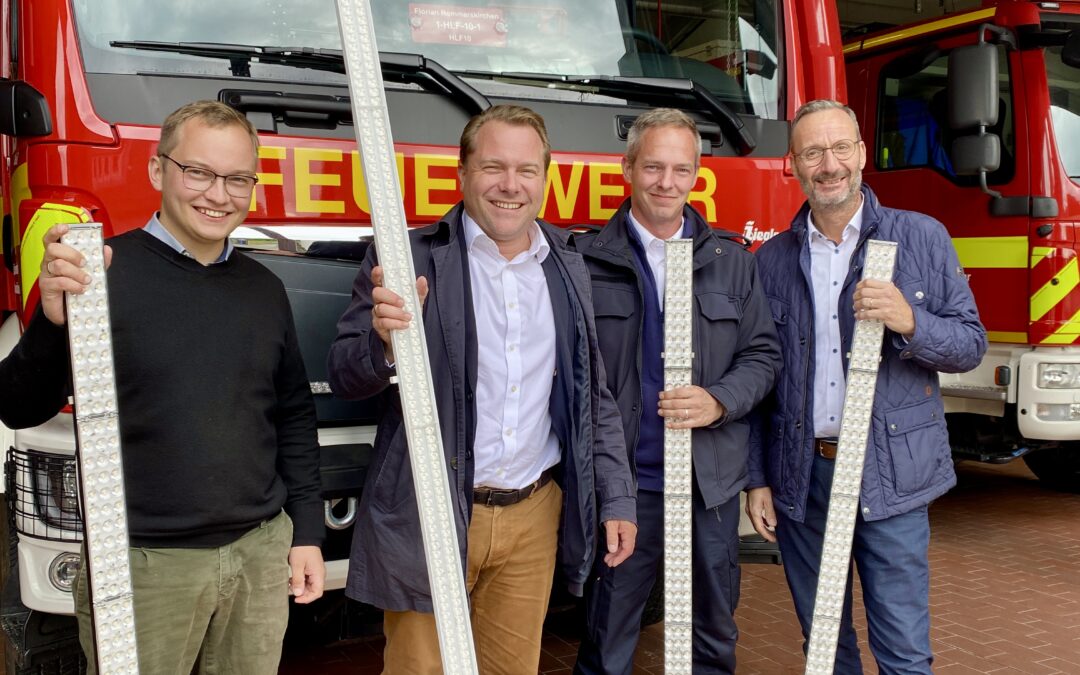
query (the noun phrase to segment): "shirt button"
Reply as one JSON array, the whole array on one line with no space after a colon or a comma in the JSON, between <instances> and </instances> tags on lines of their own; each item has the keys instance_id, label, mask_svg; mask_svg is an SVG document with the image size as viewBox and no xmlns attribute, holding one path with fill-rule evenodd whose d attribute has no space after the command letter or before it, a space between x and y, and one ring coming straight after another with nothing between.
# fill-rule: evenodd
<instances>
[{"instance_id":1,"label":"shirt button","mask_svg":"<svg viewBox=\"0 0 1080 675\"><path fill-rule=\"evenodd\" d=\"M836 383L834 382L830 382L830 386L831 386L835 387Z\"/></svg>"},{"instance_id":2,"label":"shirt button","mask_svg":"<svg viewBox=\"0 0 1080 675\"><path fill-rule=\"evenodd\" d=\"M839 351L835 348L833 348L832 350L832 354L833 352L834 354L838 352Z\"/></svg>"},{"instance_id":3,"label":"shirt button","mask_svg":"<svg viewBox=\"0 0 1080 675\"><path fill-rule=\"evenodd\" d=\"M837 315L835 313L833 316L832 314L832 319L837 319Z\"/></svg>"},{"instance_id":4,"label":"shirt button","mask_svg":"<svg viewBox=\"0 0 1080 675\"><path fill-rule=\"evenodd\" d=\"M829 419L831 421L835 421L835 416L830 416Z\"/></svg>"},{"instance_id":5,"label":"shirt button","mask_svg":"<svg viewBox=\"0 0 1080 675\"><path fill-rule=\"evenodd\" d=\"M510 352L514 352L516 349L516 345L512 344L510 346L509 344L508 351Z\"/></svg>"},{"instance_id":6,"label":"shirt button","mask_svg":"<svg viewBox=\"0 0 1080 675\"><path fill-rule=\"evenodd\" d=\"M508 437L512 436L514 430L509 428L505 430L505 435Z\"/></svg>"},{"instance_id":7,"label":"shirt button","mask_svg":"<svg viewBox=\"0 0 1080 675\"><path fill-rule=\"evenodd\" d=\"M514 309L517 307L517 303L515 302L511 302L508 304L508 308L513 309Z\"/></svg>"},{"instance_id":8,"label":"shirt button","mask_svg":"<svg viewBox=\"0 0 1080 675\"><path fill-rule=\"evenodd\" d=\"M511 393L515 393L519 390L518 389L517 385L512 385L510 389L511 391Z\"/></svg>"}]
</instances>

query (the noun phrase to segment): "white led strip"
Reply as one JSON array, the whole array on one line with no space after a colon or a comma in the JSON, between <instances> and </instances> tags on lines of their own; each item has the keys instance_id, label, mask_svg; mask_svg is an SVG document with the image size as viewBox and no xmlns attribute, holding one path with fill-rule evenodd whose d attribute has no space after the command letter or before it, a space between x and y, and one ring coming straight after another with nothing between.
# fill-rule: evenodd
<instances>
[{"instance_id":1,"label":"white led strip","mask_svg":"<svg viewBox=\"0 0 1080 675\"><path fill-rule=\"evenodd\" d=\"M664 437L664 595L665 609L664 626L665 674L670 675L692 675L692 478L691 429L668 429L665 424ZM666 280L664 314L664 390L691 385L692 376L693 342L692 239L667 240L665 247Z\"/></svg>"},{"instance_id":2,"label":"white led strip","mask_svg":"<svg viewBox=\"0 0 1080 675\"><path fill-rule=\"evenodd\" d=\"M880 320L857 320L849 360L846 391L825 532L806 669L806 675L831 675L833 671L850 562L850 556L861 486L863 467L870 429L884 327ZM892 281L897 247L895 242L868 240L862 280Z\"/></svg>"},{"instance_id":3,"label":"white led strip","mask_svg":"<svg viewBox=\"0 0 1080 675\"><path fill-rule=\"evenodd\" d=\"M354 121L368 194L379 261L384 271L384 286L401 296L412 319L409 329L392 331L397 375L424 544L444 673L448 675L473 674L477 671L467 595L430 370L420 303L415 290L415 275L403 205L370 6L366 0L336 0Z\"/></svg>"},{"instance_id":4,"label":"white led strip","mask_svg":"<svg viewBox=\"0 0 1080 675\"><path fill-rule=\"evenodd\" d=\"M74 392L74 403L83 522L87 553L87 568L98 673L138 673L138 665L128 552L129 546L109 312L101 224L72 224L62 242L78 250L86 259L85 270L93 277L90 286L82 295L66 293L66 310Z\"/></svg>"}]
</instances>

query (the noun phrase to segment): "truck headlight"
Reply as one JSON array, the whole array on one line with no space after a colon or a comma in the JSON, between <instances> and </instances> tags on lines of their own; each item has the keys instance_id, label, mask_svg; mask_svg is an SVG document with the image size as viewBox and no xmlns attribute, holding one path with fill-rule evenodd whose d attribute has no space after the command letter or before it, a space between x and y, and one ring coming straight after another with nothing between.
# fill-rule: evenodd
<instances>
[{"instance_id":1,"label":"truck headlight","mask_svg":"<svg viewBox=\"0 0 1080 675\"><path fill-rule=\"evenodd\" d=\"M1063 389L1080 388L1080 363L1039 363L1038 368L1037 387L1047 389Z\"/></svg>"},{"instance_id":2,"label":"truck headlight","mask_svg":"<svg viewBox=\"0 0 1080 675\"><path fill-rule=\"evenodd\" d=\"M66 552L55 557L49 567L49 577L50 581L59 591L71 593L74 582L78 574L81 563L81 557L78 553Z\"/></svg>"}]
</instances>

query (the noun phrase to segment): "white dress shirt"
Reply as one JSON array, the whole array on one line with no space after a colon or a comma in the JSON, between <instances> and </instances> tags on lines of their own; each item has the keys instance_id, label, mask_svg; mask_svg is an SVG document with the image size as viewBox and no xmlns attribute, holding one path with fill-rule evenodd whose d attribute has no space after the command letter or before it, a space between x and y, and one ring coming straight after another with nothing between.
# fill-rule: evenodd
<instances>
[{"instance_id":1,"label":"white dress shirt","mask_svg":"<svg viewBox=\"0 0 1080 675\"><path fill-rule=\"evenodd\" d=\"M476 399L477 422L474 449L474 485L496 488L517 489L536 481L543 471L559 462L561 448L552 428L549 408L555 370L555 326L550 294L541 264L551 249L537 224L530 227L530 248L509 261L500 254L497 246L467 213L463 218L466 239L478 349L478 365Z\"/></svg>"},{"instance_id":2,"label":"white dress shirt","mask_svg":"<svg viewBox=\"0 0 1080 675\"><path fill-rule=\"evenodd\" d=\"M640 241L646 254L646 259L653 276L657 291L660 310L663 312L666 283L666 252L665 241L656 237L637 221L631 210L627 213L630 224ZM686 237L685 226L685 218L677 231L666 240L673 240Z\"/></svg>"},{"instance_id":3,"label":"white dress shirt","mask_svg":"<svg viewBox=\"0 0 1080 675\"><path fill-rule=\"evenodd\" d=\"M817 438L838 437L846 387L838 312L843 311L852 312L851 308L839 308L840 294L849 271L851 258L858 242L864 210L861 205L851 220L845 227L839 244L834 243L819 230L813 221L812 214L808 215L808 243L811 260L811 274L814 302L815 359L814 388L814 433Z\"/></svg>"}]
</instances>

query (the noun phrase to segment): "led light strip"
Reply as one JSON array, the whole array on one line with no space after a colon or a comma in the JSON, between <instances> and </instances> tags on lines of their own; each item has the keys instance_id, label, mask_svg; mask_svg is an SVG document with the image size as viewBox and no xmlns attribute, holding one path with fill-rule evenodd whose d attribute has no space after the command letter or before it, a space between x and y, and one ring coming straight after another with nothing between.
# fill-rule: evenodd
<instances>
[{"instance_id":1,"label":"led light strip","mask_svg":"<svg viewBox=\"0 0 1080 675\"><path fill-rule=\"evenodd\" d=\"M691 429L670 429L664 426L664 630L665 674L670 675L692 675L692 478ZM665 247L666 280L664 314L664 390L691 385L693 345L692 239L667 240Z\"/></svg>"},{"instance_id":2,"label":"led light strip","mask_svg":"<svg viewBox=\"0 0 1080 675\"><path fill-rule=\"evenodd\" d=\"M101 224L72 224L62 242L78 250L86 259L86 271L93 277L89 288L82 294L65 293L69 344L74 390L74 403L82 511L87 554L86 561L98 673L139 673L128 552L129 546L109 311Z\"/></svg>"},{"instance_id":3,"label":"led light strip","mask_svg":"<svg viewBox=\"0 0 1080 675\"><path fill-rule=\"evenodd\" d=\"M368 194L379 261L384 271L384 286L404 298L405 308L413 317L409 329L392 331L397 376L425 550L444 673L452 675L477 673L468 602L432 381L419 300L415 290L415 275L396 163L371 12L367 0L337 0L337 7L354 121Z\"/></svg>"},{"instance_id":4,"label":"led light strip","mask_svg":"<svg viewBox=\"0 0 1080 675\"><path fill-rule=\"evenodd\" d=\"M831 675L833 671L848 575L854 527L856 520L866 448L868 443L884 327L880 320L857 320L849 360L846 391L822 552L805 675ZM895 242L869 240L867 246L862 280L892 281L897 247Z\"/></svg>"}]
</instances>

